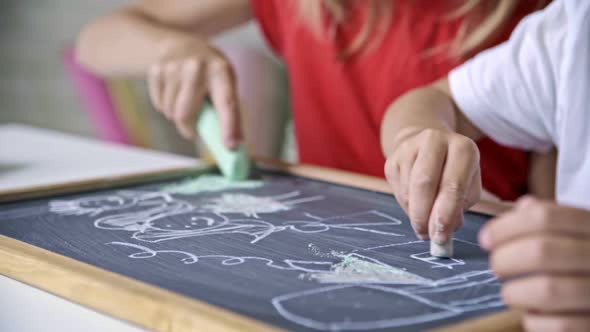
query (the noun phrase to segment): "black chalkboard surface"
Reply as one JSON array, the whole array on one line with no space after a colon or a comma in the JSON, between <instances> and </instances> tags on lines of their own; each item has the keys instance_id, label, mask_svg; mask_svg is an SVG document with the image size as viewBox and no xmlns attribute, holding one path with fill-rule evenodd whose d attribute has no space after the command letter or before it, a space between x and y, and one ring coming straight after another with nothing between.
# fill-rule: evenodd
<instances>
[{"instance_id":1,"label":"black chalkboard surface","mask_svg":"<svg viewBox=\"0 0 590 332\"><path fill-rule=\"evenodd\" d=\"M476 243L477 230L488 217L473 213L466 213L464 226L455 236L455 259L437 259L428 254L429 243L417 240L403 211L389 195L278 173L264 172L261 181L233 186L211 176L200 182L184 179L0 205L0 234L120 274L290 330L342 331L381 330L419 331L504 309L499 295L500 283L488 269L487 256Z\"/></svg>"}]
</instances>

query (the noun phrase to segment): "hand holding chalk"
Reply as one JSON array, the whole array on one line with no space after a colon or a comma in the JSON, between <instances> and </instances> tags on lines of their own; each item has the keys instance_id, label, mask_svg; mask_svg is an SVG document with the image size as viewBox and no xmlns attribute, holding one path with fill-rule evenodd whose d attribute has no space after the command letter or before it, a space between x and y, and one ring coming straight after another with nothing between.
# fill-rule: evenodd
<instances>
[{"instance_id":1,"label":"hand holding chalk","mask_svg":"<svg viewBox=\"0 0 590 332\"><path fill-rule=\"evenodd\" d=\"M222 174L227 178L234 181L239 181L247 179L250 173L251 163L242 144L233 150L229 150L222 142L222 136L220 131L221 127L218 115L216 111L210 103L206 103L200 114L196 125L197 131L209 150Z\"/></svg>"},{"instance_id":2,"label":"hand holding chalk","mask_svg":"<svg viewBox=\"0 0 590 332\"><path fill-rule=\"evenodd\" d=\"M176 34L162 44L160 56L161 60L150 67L147 78L150 97L154 107L176 125L178 131L185 139L195 139L195 133L194 124L205 100L208 95L219 114L223 138L223 143L227 148L232 149L239 145L242 136L240 128L239 107L236 84L231 66L223 54L209 44L208 40L188 35Z\"/></svg>"},{"instance_id":3,"label":"hand holding chalk","mask_svg":"<svg viewBox=\"0 0 590 332\"><path fill-rule=\"evenodd\" d=\"M417 127L412 127L400 131L397 136L391 154L387 160L385 170L388 181L392 186L397 200L410 218L413 227L418 237L424 240L431 239L433 246L431 252L437 256L452 256L452 233L463 224L463 211L479 200L481 189L478 148L473 141L466 137L448 130Z\"/></svg>"}]
</instances>

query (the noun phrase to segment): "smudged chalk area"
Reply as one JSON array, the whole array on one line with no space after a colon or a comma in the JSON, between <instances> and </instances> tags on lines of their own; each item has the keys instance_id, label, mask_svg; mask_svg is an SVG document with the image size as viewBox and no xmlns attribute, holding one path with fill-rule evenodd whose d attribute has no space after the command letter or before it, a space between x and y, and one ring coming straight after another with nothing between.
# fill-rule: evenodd
<instances>
[{"instance_id":1,"label":"smudged chalk area","mask_svg":"<svg viewBox=\"0 0 590 332\"><path fill-rule=\"evenodd\" d=\"M216 192L235 189L253 189L263 187L264 182L260 180L235 181L229 180L222 176L205 174L198 177L187 179L180 182L168 185L163 187L162 190L169 193L182 194L188 195L192 194L196 194L204 192Z\"/></svg>"},{"instance_id":2,"label":"smudged chalk area","mask_svg":"<svg viewBox=\"0 0 590 332\"><path fill-rule=\"evenodd\" d=\"M352 253L354 254L341 255L342 261L333 265L330 271L309 273L308 278L315 280L321 283L357 283L404 284L428 284L430 280L408 272L398 268L393 267L373 259Z\"/></svg>"}]
</instances>

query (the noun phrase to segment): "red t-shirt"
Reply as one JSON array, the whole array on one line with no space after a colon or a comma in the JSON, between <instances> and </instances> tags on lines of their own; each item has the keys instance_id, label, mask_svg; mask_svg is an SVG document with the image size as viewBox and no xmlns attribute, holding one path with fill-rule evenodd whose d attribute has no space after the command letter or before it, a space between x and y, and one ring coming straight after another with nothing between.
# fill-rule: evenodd
<instances>
[{"instance_id":1,"label":"red t-shirt","mask_svg":"<svg viewBox=\"0 0 590 332\"><path fill-rule=\"evenodd\" d=\"M461 62L443 53L427 56L423 55L426 50L453 40L461 23L460 19L450 20L443 17L453 10L449 1L394 1L392 22L389 29L377 48L351 57L343 61L338 59L338 55L343 46L355 37L362 24L367 1L357 1L358 10L353 11L346 24L340 28L337 40L341 45L330 40L316 37L307 25L302 23L293 0L251 0L253 12L270 45L283 60L288 70L292 108L300 162L336 168L383 177L385 160L380 147L380 124L387 107L399 96L410 90L432 82L444 76ZM482 180L485 188L504 199L514 199L527 191L528 153L499 146L487 138L478 142L481 153ZM513 21L495 43L507 38L517 22L537 5L537 0L525 0L520 3Z\"/></svg>"}]
</instances>

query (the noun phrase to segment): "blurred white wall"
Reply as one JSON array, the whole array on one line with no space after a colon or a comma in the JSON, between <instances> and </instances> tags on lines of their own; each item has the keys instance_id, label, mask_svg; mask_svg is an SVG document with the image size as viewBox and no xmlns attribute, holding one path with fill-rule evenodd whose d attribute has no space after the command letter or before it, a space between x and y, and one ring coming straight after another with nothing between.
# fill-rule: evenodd
<instances>
[{"instance_id":1,"label":"blurred white wall","mask_svg":"<svg viewBox=\"0 0 590 332\"><path fill-rule=\"evenodd\" d=\"M91 136L92 130L80 108L76 95L64 72L60 59L60 50L75 39L78 29L88 20L126 2L121 0L80 1L59 0L3 0L0 18L0 122L14 121L44 127L57 129L73 133Z\"/></svg>"}]
</instances>

